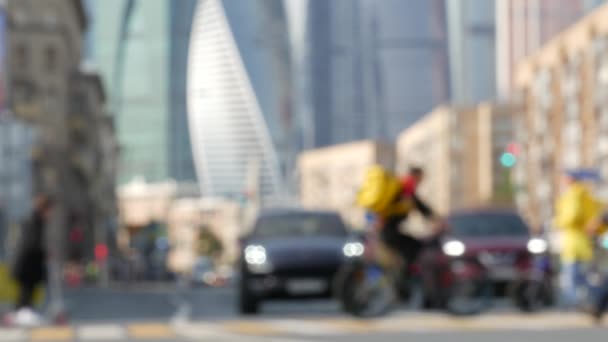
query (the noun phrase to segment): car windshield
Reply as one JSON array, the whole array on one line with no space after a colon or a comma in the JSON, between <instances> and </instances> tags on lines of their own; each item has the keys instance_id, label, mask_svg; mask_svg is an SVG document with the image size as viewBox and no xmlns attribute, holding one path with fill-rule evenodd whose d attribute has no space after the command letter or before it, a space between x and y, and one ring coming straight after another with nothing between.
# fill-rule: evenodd
<instances>
[{"instance_id":1,"label":"car windshield","mask_svg":"<svg viewBox=\"0 0 608 342\"><path fill-rule=\"evenodd\" d=\"M347 235L346 229L340 217L336 215L316 214L289 214L291 215L266 217L260 218L257 223L253 235L257 237L295 237L318 236L332 236L341 237Z\"/></svg>"},{"instance_id":2,"label":"car windshield","mask_svg":"<svg viewBox=\"0 0 608 342\"><path fill-rule=\"evenodd\" d=\"M453 235L458 236L477 236L481 237L494 236L524 236L530 234L524 222L518 215L506 213L502 214L492 213L486 214L475 214L455 216L449 219L450 230Z\"/></svg>"}]
</instances>

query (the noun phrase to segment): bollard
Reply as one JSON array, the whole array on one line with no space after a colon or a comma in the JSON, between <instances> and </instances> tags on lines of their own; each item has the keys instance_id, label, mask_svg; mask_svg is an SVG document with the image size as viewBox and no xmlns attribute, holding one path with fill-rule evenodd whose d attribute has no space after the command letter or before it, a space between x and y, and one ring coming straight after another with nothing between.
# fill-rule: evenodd
<instances>
[{"instance_id":1,"label":"bollard","mask_svg":"<svg viewBox=\"0 0 608 342\"><path fill-rule=\"evenodd\" d=\"M60 255L64 244L62 240L61 217L63 207L57 202L55 211L46 230L50 233L47 237L49 243L48 248L48 257L47 261L48 277L47 281L48 297L47 301L48 305L48 310L47 315L52 323L57 324L65 324L67 320L67 316L65 312L65 307L63 290L62 285L62 264Z\"/></svg>"}]
</instances>

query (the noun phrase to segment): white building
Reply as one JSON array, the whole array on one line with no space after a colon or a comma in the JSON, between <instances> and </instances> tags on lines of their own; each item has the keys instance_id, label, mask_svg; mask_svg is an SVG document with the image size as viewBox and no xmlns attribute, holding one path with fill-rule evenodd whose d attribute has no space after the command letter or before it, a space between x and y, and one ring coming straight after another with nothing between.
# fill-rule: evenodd
<instances>
[{"instance_id":1,"label":"white building","mask_svg":"<svg viewBox=\"0 0 608 342\"><path fill-rule=\"evenodd\" d=\"M282 1L274 1L205 0L200 2L196 11L191 38L188 72L188 99L190 131L198 178L205 196L237 197L247 193L260 196L265 201L285 195L285 180L291 171L295 152L291 134L294 126L290 125L290 95L288 40Z\"/></svg>"}]
</instances>

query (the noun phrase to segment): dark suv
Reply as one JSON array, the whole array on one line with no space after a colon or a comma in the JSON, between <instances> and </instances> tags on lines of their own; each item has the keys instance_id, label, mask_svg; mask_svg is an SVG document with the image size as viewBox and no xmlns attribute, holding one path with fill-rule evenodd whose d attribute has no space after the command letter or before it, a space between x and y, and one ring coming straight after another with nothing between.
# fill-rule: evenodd
<instances>
[{"instance_id":1,"label":"dark suv","mask_svg":"<svg viewBox=\"0 0 608 342\"><path fill-rule=\"evenodd\" d=\"M259 303L266 299L277 298L293 298L330 297L333 279L344 259L344 251L348 244L348 235L346 227L337 213L329 212L283 209L264 212L259 216L252 232L242 240L240 268L239 305L240 313L251 314L258 312Z\"/></svg>"}]
</instances>

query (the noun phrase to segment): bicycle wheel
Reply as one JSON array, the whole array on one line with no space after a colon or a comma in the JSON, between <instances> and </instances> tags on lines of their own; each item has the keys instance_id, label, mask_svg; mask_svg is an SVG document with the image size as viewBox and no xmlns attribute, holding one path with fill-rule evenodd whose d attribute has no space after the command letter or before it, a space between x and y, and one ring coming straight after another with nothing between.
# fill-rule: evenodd
<instances>
[{"instance_id":1,"label":"bicycle wheel","mask_svg":"<svg viewBox=\"0 0 608 342\"><path fill-rule=\"evenodd\" d=\"M492 287L488 279L484 277L458 280L452 284L446 303L446 308L449 313L453 315L461 316L476 315L487 309L490 305L492 297Z\"/></svg>"},{"instance_id":2,"label":"bicycle wheel","mask_svg":"<svg viewBox=\"0 0 608 342\"><path fill-rule=\"evenodd\" d=\"M366 318L377 317L384 315L392 309L396 303L397 297L393 281L390 278L378 265L363 264L347 269L341 277L342 285L342 292L339 298L343 309L354 316Z\"/></svg>"}]
</instances>

